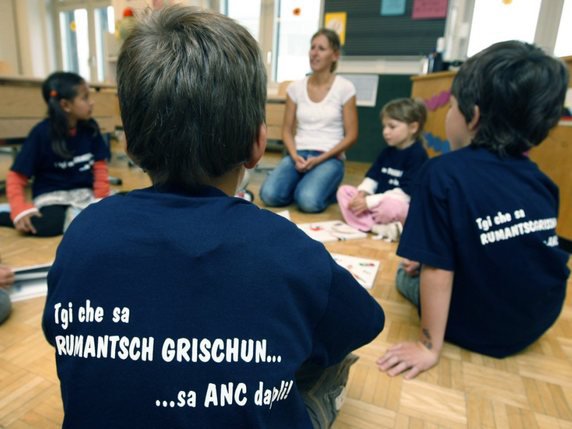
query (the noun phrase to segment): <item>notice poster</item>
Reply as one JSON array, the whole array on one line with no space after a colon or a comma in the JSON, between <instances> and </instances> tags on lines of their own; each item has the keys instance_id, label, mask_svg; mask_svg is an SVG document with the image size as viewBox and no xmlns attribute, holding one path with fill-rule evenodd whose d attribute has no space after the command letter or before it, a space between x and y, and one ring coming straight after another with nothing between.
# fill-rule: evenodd
<instances>
[{"instance_id":1,"label":"notice poster","mask_svg":"<svg viewBox=\"0 0 572 429\"><path fill-rule=\"evenodd\" d=\"M381 9L380 14L383 16L397 16L405 14L406 4L406 0L381 0Z\"/></svg>"},{"instance_id":2,"label":"notice poster","mask_svg":"<svg viewBox=\"0 0 572 429\"><path fill-rule=\"evenodd\" d=\"M347 16L347 12L331 12L325 14L324 21L324 26L329 29L334 30L339 36L342 47L345 43Z\"/></svg>"},{"instance_id":3,"label":"notice poster","mask_svg":"<svg viewBox=\"0 0 572 429\"><path fill-rule=\"evenodd\" d=\"M446 18L447 14L448 0L414 0L413 6L412 19L422 20L423 19L435 19Z\"/></svg>"}]
</instances>

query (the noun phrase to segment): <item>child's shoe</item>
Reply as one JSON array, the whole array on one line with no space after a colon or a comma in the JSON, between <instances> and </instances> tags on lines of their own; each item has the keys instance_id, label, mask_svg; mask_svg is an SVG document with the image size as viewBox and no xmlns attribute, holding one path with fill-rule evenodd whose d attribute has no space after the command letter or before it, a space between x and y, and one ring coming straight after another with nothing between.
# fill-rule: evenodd
<instances>
[{"instance_id":1,"label":"child's shoe","mask_svg":"<svg viewBox=\"0 0 572 429\"><path fill-rule=\"evenodd\" d=\"M238 191L235 195L235 197L243 199L247 201L252 202L254 201L254 194L251 192L245 189Z\"/></svg>"},{"instance_id":2,"label":"child's shoe","mask_svg":"<svg viewBox=\"0 0 572 429\"><path fill-rule=\"evenodd\" d=\"M377 235L372 239L384 239L385 241L392 242L398 241L401 235L403 229L403 225L399 222L394 222L387 224L377 224L372 227L371 232Z\"/></svg>"}]
</instances>

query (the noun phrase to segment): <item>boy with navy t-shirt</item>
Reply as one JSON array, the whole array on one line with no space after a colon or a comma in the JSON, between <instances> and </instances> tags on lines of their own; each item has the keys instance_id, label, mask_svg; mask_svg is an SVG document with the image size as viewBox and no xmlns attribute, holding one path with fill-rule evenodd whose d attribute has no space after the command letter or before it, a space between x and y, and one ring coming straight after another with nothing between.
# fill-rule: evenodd
<instances>
[{"instance_id":1,"label":"boy with navy t-shirt","mask_svg":"<svg viewBox=\"0 0 572 429\"><path fill-rule=\"evenodd\" d=\"M309 428L313 427L297 382L301 370L308 381L307 367L324 369L340 362L353 350L373 340L384 326L382 307L346 271L337 265L322 245L312 240L286 219L233 196L245 169L254 167L264 152L266 141L264 118L266 83L264 67L257 44L247 30L222 15L174 5L152 13L134 26L123 45L118 62L118 93L129 156L150 175L154 186L109 198L88 208L76 218L64 236L48 278L48 295L42 323L48 341L54 346L65 414L63 427L100 428Z\"/></svg>"},{"instance_id":2,"label":"boy with navy t-shirt","mask_svg":"<svg viewBox=\"0 0 572 429\"><path fill-rule=\"evenodd\" d=\"M446 120L446 132L454 152L430 160L421 170L397 254L407 258L397 275L397 287L404 295L420 305L421 324L418 341L393 345L378 361L379 369L393 376L406 371L405 378L411 378L437 364L444 339L473 351L496 357L504 357L520 351L538 339L556 320L562 308L569 271L567 267L568 255L558 247L556 231L559 199L557 186L527 157L528 151L541 143L560 118L568 81L568 71L562 62L545 54L537 47L522 42L511 41L495 44L468 60L460 69L453 82L451 104Z\"/></svg>"}]
</instances>

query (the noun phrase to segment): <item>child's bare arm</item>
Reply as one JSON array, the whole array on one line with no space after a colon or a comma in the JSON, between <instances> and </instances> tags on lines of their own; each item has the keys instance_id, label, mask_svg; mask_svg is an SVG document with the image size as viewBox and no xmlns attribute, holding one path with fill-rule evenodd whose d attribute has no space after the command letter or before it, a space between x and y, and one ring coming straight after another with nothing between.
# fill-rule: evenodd
<instances>
[{"instance_id":1,"label":"child's bare arm","mask_svg":"<svg viewBox=\"0 0 572 429\"><path fill-rule=\"evenodd\" d=\"M451 297L454 272L439 269L424 265L421 272L420 285L421 311L422 316L419 337L418 341L400 343L389 348L383 356L378 359L377 363L380 370L386 372L392 377L407 371L404 378L412 379L422 372L429 369L438 363L443 344Z\"/></svg>"}]
</instances>

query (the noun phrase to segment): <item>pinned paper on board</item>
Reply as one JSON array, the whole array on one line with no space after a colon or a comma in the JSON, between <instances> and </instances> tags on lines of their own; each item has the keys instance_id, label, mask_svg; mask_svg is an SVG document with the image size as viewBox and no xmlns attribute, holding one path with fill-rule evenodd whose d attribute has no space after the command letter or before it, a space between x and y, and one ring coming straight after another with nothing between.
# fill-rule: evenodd
<instances>
[{"instance_id":1,"label":"pinned paper on board","mask_svg":"<svg viewBox=\"0 0 572 429\"><path fill-rule=\"evenodd\" d=\"M347 12L330 12L325 14L324 19L324 26L329 29L333 30L339 35L341 46L345 45L346 26L347 20Z\"/></svg>"},{"instance_id":2,"label":"pinned paper on board","mask_svg":"<svg viewBox=\"0 0 572 429\"><path fill-rule=\"evenodd\" d=\"M397 16L405 14L406 6L406 0L381 0L381 9L380 14L383 16Z\"/></svg>"},{"instance_id":3,"label":"pinned paper on board","mask_svg":"<svg viewBox=\"0 0 572 429\"><path fill-rule=\"evenodd\" d=\"M298 224L297 226L311 238L317 241L323 242L342 241L354 239L366 238L367 234L341 221L326 221L320 222Z\"/></svg>"},{"instance_id":4,"label":"pinned paper on board","mask_svg":"<svg viewBox=\"0 0 572 429\"><path fill-rule=\"evenodd\" d=\"M335 253L331 253L333 259L341 266L348 270L360 285L367 289L371 289L373 287L380 263L376 260L345 255Z\"/></svg>"},{"instance_id":5,"label":"pinned paper on board","mask_svg":"<svg viewBox=\"0 0 572 429\"><path fill-rule=\"evenodd\" d=\"M447 14L448 0L414 0L413 6L412 19L435 19L446 18Z\"/></svg>"}]
</instances>

